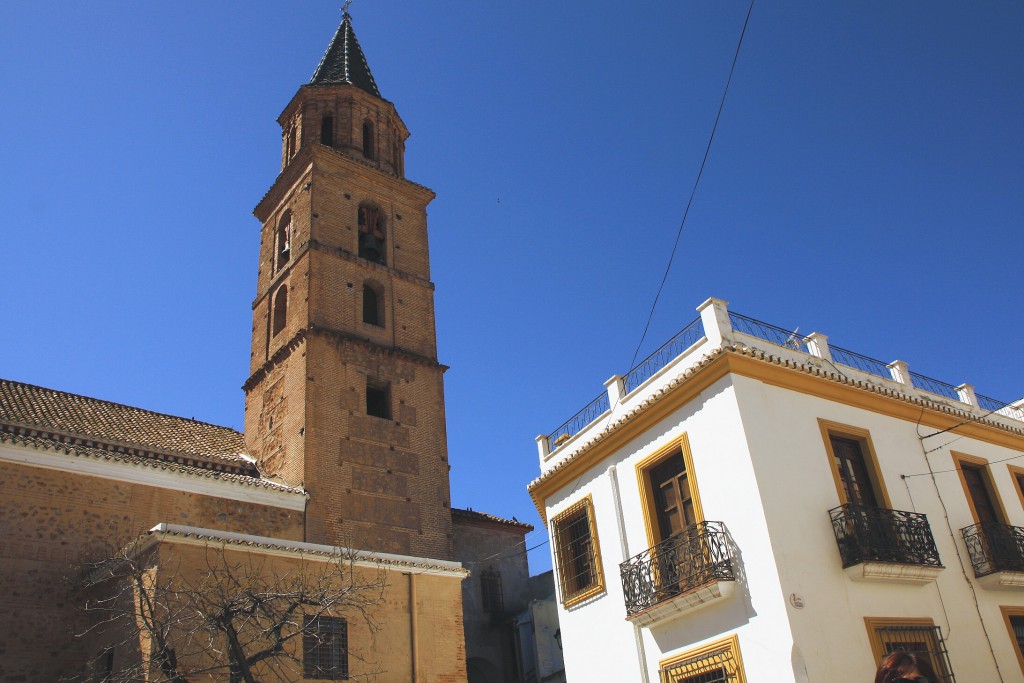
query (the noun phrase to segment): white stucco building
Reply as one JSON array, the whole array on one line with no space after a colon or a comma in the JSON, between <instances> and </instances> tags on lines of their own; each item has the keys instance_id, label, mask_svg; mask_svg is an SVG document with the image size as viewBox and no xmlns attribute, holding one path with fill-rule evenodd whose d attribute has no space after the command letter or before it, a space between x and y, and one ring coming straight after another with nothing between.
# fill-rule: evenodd
<instances>
[{"instance_id":1,"label":"white stucco building","mask_svg":"<svg viewBox=\"0 0 1024 683\"><path fill-rule=\"evenodd\" d=\"M884 363L830 344L824 335L801 336L729 311L725 302L711 298L698 308L699 317L643 363L606 383L606 392L551 434L538 437L541 475L529 487L551 535L566 673L569 681L718 681L762 683L871 680L883 653L900 648L927 651L945 681L1024 681L1024 401L1008 405L976 393L970 385L953 386L911 372L905 362Z\"/></svg>"}]
</instances>

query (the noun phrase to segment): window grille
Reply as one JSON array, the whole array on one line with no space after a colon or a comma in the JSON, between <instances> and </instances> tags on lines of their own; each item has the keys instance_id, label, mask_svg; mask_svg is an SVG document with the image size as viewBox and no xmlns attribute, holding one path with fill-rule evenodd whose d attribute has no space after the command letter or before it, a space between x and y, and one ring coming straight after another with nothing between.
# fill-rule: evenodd
<instances>
[{"instance_id":1,"label":"window grille","mask_svg":"<svg viewBox=\"0 0 1024 683\"><path fill-rule=\"evenodd\" d=\"M503 600L501 578L500 572L495 567L490 567L481 573L481 585L483 612L491 614L500 614L503 610Z\"/></svg>"},{"instance_id":2,"label":"window grille","mask_svg":"<svg viewBox=\"0 0 1024 683\"><path fill-rule=\"evenodd\" d=\"M593 522L592 504L589 497L563 512L552 521L552 525L559 578L563 603L581 600L602 590L600 558Z\"/></svg>"},{"instance_id":3,"label":"window grille","mask_svg":"<svg viewBox=\"0 0 1024 683\"><path fill-rule=\"evenodd\" d=\"M942 683L954 683L955 679L949 661L948 656L939 626L923 624L880 625L876 629L876 633L882 648L883 656L901 650L927 656L931 662L936 674Z\"/></svg>"},{"instance_id":4,"label":"window grille","mask_svg":"<svg viewBox=\"0 0 1024 683\"><path fill-rule=\"evenodd\" d=\"M348 679L347 623L344 619L320 616L318 617L306 617L303 638L303 651L304 677L308 679L323 680L339 680Z\"/></svg>"},{"instance_id":5,"label":"window grille","mask_svg":"<svg viewBox=\"0 0 1024 683\"><path fill-rule=\"evenodd\" d=\"M718 648L672 664L661 669L660 674L661 683L737 683L742 680L740 676L740 668L730 644Z\"/></svg>"}]
</instances>

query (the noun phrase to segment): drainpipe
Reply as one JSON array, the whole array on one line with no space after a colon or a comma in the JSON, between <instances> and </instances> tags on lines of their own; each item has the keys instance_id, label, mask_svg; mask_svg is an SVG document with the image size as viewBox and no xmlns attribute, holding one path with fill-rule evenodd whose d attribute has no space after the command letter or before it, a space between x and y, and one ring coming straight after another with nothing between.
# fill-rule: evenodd
<instances>
[{"instance_id":1,"label":"drainpipe","mask_svg":"<svg viewBox=\"0 0 1024 683\"><path fill-rule=\"evenodd\" d=\"M416 611L416 592L414 574L408 572L410 624L411 662L411 679L412 683L418 683L419 679L417 663L418 663L418 639Z\"/></svg>"},{"instance_id":2,"label":"drainpipe","mask_svg":"<svg viewBox=\"0 0 1024 683\"><path fill-rule=\"evenodd\" d=\"M621 499L616 465L611 465L608 470L612 486L613 499L616 516L621 553L623 558L628 559L630 555L626 533L624 515ZM646 656L641 627L634 623L633 627L635 644L641 678L641 683L649 683Z\"/></svg>"}]
</instances>

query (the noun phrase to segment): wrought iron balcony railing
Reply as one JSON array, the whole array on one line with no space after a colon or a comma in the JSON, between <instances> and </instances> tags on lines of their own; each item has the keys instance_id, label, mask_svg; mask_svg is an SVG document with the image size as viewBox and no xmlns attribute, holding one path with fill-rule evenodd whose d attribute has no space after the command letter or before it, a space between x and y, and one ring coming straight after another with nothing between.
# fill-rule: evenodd
<instances>
[{"instance_id":1,"label":"wrought iron balcony railing","mask_svg":"<svg viewBox=\"0 0 1024 683\"><path fill-rule=\"evenodd\" d=\"M977 578L1001 571L1024 572L1024 528L995 523L980 523L965 528L961 530Z\"/></svg>"},{"instance_id":2,"label":"wrought iron balcony railing","mask_svg":"<svg viewBox=\"0 0 1024 683\"><path fill-rule=\"evenodd\" d=\"M930 527L925 514L879 508L862 505L847 504L829 511L844 568L867 562L880 562L941 567L940 559Z\"/></svg>"},{"instance_id":3,"label":"wrought iron balcony railing","mask_svg":"<svg viewBox=\"0 0 1024 683\"><path fill-rule=\"evenodd\" d=\"M715 581L735 581L734 563L723 522L702 522L692 526L620 564L620 571L628 616L632 616L671 598L694 590Z\"/></svg>"}]
</instances>

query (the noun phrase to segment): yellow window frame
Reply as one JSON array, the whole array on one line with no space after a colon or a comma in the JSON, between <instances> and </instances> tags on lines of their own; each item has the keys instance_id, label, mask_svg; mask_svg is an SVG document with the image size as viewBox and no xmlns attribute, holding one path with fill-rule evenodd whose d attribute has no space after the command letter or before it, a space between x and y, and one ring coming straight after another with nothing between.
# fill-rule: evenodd
<instances>
[{"instance_id":1,"label":"yellow window frame","mask_svg":"<svg viewBox=\"0 0 1024 683\"><path fill-rule=\"evenodd\" d=\"M877 456L871 439L870 432L866 429L819 418L818 421L825 448L830 470L832 474L841 505L849 503L845 494L831 439L832 436L854 440L860 443L872 489L880 506L886 509L893 509L882 475Z\"/></svg>"},{"instance_id":2,"label":"yellow window frame","mask_svg":"<svg viewBox=\"0 0 1024 683\"><path fill-rule=\"evenodd\" d=\"M653 488L650 475L651 471L670 457L678 453L683 457L695 519L697 523L705 521L704 513L700 498L690 445L687 433L683 433L680 437L673 440L642 459L635 467L642 504L643 514L649 549L663 541L659 527Z\"/></svg>"},{"instance_id":3,"label":"yellow window frame","mask_svg":"<svg viewBox=\"0 0 1024 683\"><path fill-rule=\"evenodd\" d=\"M746 683L738 636L735 634L664 659L659 661L659 683L675 683L686 678L690 678L711 672L725 667L728 683ZM678 672L673 672L672 668L683 668Z\"/></svg>"},{"instance_id":4,"label":"yellow window frame","mask_svg":"<svg viewBox=\"0 0 1024 683\"><path fill-rule=\"evenodd\" d=\"M605 591L605 584L592 495L588 495L556 515L551 521L551 533L562 602L566 608L576 605ZM568 581L567 569L569 560L567 556L567 540L559 537L559 525L564 525L569 518L580 514L585 513L588 522L591 550L593 557L593 567L594 579L592 583L584 587L571 590Z\"/></svg>"}]
</instances>

